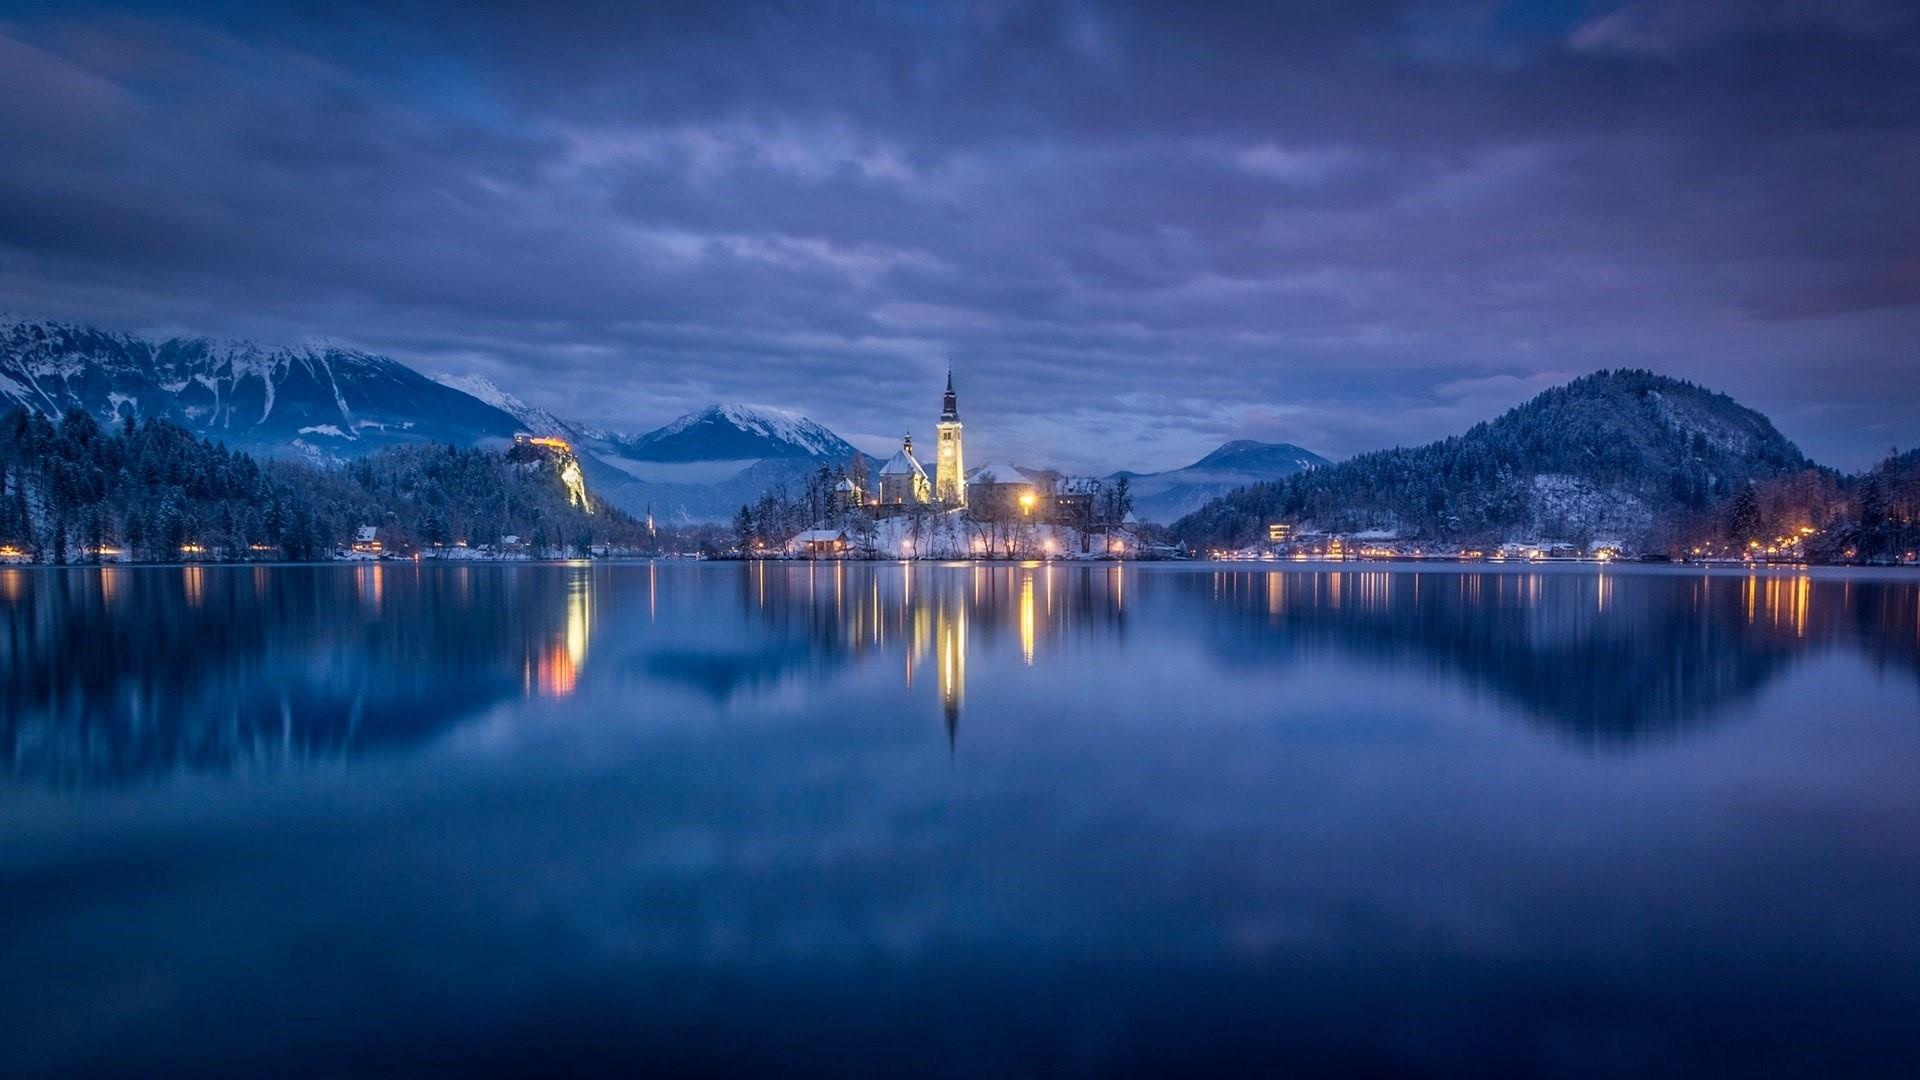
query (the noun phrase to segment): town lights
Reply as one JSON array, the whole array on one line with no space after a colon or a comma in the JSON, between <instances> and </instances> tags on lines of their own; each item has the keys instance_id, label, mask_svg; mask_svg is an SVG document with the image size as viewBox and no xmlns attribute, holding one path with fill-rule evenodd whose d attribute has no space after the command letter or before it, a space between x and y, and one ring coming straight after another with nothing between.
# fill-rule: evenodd
<instances>
[{"instance_id":1,"label":"town lights","mask_svg":"<svg viewBox=\"0 0 1920 1080\"><path fill-rule=\"evenodd\" d=\"M1031 491L1023 492L1019 497L1019 502L1023 510L1026 514L1030 515L1036 502L1036 497Z\"/></svg>"}]
</instances>

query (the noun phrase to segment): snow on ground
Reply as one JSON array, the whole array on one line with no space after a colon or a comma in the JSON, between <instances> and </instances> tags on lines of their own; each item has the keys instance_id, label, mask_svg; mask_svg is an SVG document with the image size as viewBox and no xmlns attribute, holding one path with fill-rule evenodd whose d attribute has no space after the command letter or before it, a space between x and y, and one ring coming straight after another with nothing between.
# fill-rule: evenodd
<instances>
[{"instance_id":1,"label":"snow on ground","mask_svg":"<svg viewBox=\"0 0 1920 1080\"><path fill-rule=\"evenodd\" d=\"M1563 474L1540 474L1533 479L1532 516L1536 526L1553 532L1574 535L1643 536L1652 528L1652 511L1637 497L1622 491L1602 489L1584 480Z\"/></svg>"},{"instance_id":2,"label":"snow on ground","mask_svg":"<svg viewBox=\"0 0 1920 1080\"><path fill-rule=\"evenodd\" d=\"M1008 524L991 526L970 522L961 510L939 511L917 519L906 515L876 521L873 547L877 555L887 558L1049 558L1096 557L1109 553L1131 552L1137 545L1133 536L1123 530L1085 535L1068 526L1047 524Z\"/></svg>"}]
</instances>

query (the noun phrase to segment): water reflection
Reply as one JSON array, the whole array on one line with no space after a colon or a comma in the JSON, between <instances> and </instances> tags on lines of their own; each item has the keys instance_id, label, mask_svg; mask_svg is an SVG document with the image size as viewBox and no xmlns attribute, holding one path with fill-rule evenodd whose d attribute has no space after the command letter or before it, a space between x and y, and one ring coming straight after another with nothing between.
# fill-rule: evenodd
<instances>
[{"instance_id":1,"label":"water reflection","mask_svg":"<svg viewBox=\"0 0 1920 1080\"><path fill-rule=\"evenodd\" d=\"M89 1075L157 1061L161 1073L557 1072L995 1074L1220 1071L1266 1075L1903 1075L1915 1056L1920 730L1920 612L1914 579L1539 569L1390 572L1374 568L807 565L224 567L0 572L0 925L7 926L0 997L9 1075Z\"/></svg>"},{"instance_id":2,"label":"water reflection","mask_svg":"<svg viewBox=\"0 0 1920 1080\"><path fill-rule=\"evenodd\" d=\"M816 588L813 571L773 565L753 568L748 608L784 646L737 658L741 667L722 680L700 675L720 697L762 685L802 666L830 669L898 648L908 691L932 641L939 669L941 706L951 732L964 702L968 641L991 647L1005 636L1016 636L1020 664L1045 667L1051 638L1107 641L1072 658L1079 678L1098 679L1115 664L1153 663L1151 642L1135 657L1124 643L1130 626L1156 641L1199 641L1218 663L1223 683L1243 668L1297 668L1310 678L1315 657L1334 653L1388 668L1414 666L1457 678L1500 697L1530 718L1584 744L1626 745L1709 722L1730 706L1750 698L1799 658L1832 648L1862 648L1877 662L1920 674L1919 589L1898 581L1819 580L1810 575L1741 577L1612 570L1473 571L1164 569L1015 566L865 570L867 603L850 610ZM657 668L667 678L686 657L675 655ZM1128 577L1139 595L1128 601Z\"/></svg>"},{"instance_id":3,"label":"water reflection","mask_svg":"<svg viewBox=\"0 0 1920 1080\"><path fill-rule=\"evenodd\" d=\"M531 644L523 664L523 686L527 693L550 697L567 697L576 691L581 672L585 665L592 632L594 578L587 568L572 568L565 585L565 627L552 633L544 643Z\"/></svg>"},{"instance_id":4,"label":"water reflection","mask_svg":"<svg viewBox=\"0 0 1920 1080\"><path fill-rule=\"evenodd\" d=\"M1227 571L1214 572L1206 588L1216 614L1199 625L1218 656L1232 666L1286 665L1332 649L1383 665L1420 664L1493 692L1534 719L1583 742L1622 744L1704 723L1754 694L1798 659L1833 648L1861 648L1877 662L1920 673L1920 635L1913 627L1918 589L1904 582L1782 576L1628 572L1543 572ZM1202 586L1176 577L1154 583L1198 595Z\"/></svg>"},{"instance_id":5,"label":"water reflection","mask_svg":"<svg viewBox=\"0 0 1920 1080\"><path fill-rule=\"evenodd\" d=\"M964 699L966 675L966 645L967 631L966 606L956 604L949 606L942 604L935 617L939 667L941 704L951 749L956 740L960 711Z\"/></svg>"},{"instance_id":6,"label":"water reflection","mask_svg":"<svg viewBox=\"0 0 1920 1080\"><path fill-rule=\"evenodd\" d=\"M538 692L571 690L585 657L591 624L590 579L493 567L447 569L376 565L363 567L252 567L102 568L18 571L0 590L7 616L0 644L0 748L11 771L65 784L109 782L186 769L246 769L286 762L314 762L418 741L523 687L521 658L539 655Z\"/></svg>"},{"instance_id":7,"label":"water reflection","mask_svg":"<svg viewBox=\"0 0 1920 1080\"><path fill-rule=\"evenodd\" d=\"M1522 716L1585 744L1623 746L1712 722L1806 656L1847 649L1907 678L1920 674L1920 592L1912 582L1804 575L1452 570L1169 568L1044 565L758 564L700 565L80 568L0 571L6 630L0 645L0 747L10 771L73 786L175 772L328 760L417 742L514 696L579 700L595 686L628 703L688 688L716 706L748 708L774 688L796 688L802 701L821 684L866 669L894 671L901 714L940 724L956 747L973 678L1021 690L1086 685L1151 675L1169 650L1199 650L1211 667L1185 707L1204 711L1208 690L1235 687L1250 674L1292 680L1288 693L1341 694L1319 674L1330 657L1385 673L1420 671L1487 693Z\"/></svg>"}]
</instances>

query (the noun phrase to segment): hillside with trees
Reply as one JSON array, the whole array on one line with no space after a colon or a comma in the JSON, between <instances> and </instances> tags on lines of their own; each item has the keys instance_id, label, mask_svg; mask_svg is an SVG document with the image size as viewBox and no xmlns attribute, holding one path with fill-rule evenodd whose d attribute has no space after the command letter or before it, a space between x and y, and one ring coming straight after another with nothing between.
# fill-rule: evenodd
<instances>
[{"instance_id":1,"label":"hillside with trees","mask_svg":"<svg viewBox=\"0 0 1920 1080\"><path fill-rule=\"evenodd\" d=\"M515 534L533 550L585 550L589 544L643 545L647 530L630 516L596 501L591 514L571 504L551 455L527 446L504 452L424 444L394 446L341 466L255 460L162 419L131 420L104 429L87 411L69 410L57 424L38 413L17 409L0 417L0 546L51 563L117 558L159 562L190 558L321 558L348 545L358 527L377 526L387 550L407 551L463 541L478 547Z\"/></svg>"},{"instance_id":2,"label":"hillside with trees","mask_svg":"<svg viewBox=\"0 0 1920 1080\"><path fill-rule=\"evenodd\" d=\"M1760 544L1806 529L1811 533L1805 545L1808 556L1816 561L1855 563L1913 562L1920 549L1920 450L1895 451L1869 471L1849 478L1828 473L1803 474L1761 482L1730 500L1722 517L1722 533L1729 548Z\"/></svg>"},{"instance_id":3,"label":"hillside with trees","mask_svg":"<svg viewBox=\"0 0 1920 1080\"><path fill-rule=\"evenodd\" d=\"M1446 541L1492 541L1521 536L1551 536L1574 542L1609 536L1651 549L1676 544L1715 522L1727 501L1756 482L1800 477L1815 485L1838 480L1818 469L1761 414L1694 384L1635 369L1592 374L1553 389L1459 436L1417 447L1378 451L1272 483L1252 485L1215 501L1176 523L1176 535L1201 548L1237 546L1264 534L1268 522L1283 522L1335 532L1387 529L1401 536Z\"/></svg>"}]
</instances>

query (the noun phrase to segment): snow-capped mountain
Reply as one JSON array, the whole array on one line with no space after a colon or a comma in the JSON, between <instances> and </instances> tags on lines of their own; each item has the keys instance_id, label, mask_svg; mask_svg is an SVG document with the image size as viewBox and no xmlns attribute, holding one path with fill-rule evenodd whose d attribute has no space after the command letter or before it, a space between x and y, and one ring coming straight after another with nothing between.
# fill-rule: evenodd
<instances>
[{"instance_id":1,"label":"snow-capped mountain","mask_svg":"<svg viewBox=\"0 0 1920 1080\"><path fill-rule=\"evenodd\" d=\"M631 438L565 420L477 375L426 376L390 358L330 345L286 346L196 338L155 340L55 321L0 320L0 409L18 404L54 418L77 407L106 423L157 416L252 454L348 460L403 441L469 445L504 441L520 430L573 442L591 490L633 513L653 512L663 520L722 521L773 485L792 482L823 464L843 464L858 451L818 422L785 409L722 404L688 414L655 431Z\"/></svg>"},{"instance_id":2,"label":"snow-capped mountain","mask_svg":"<svg viewBox=\"0 0 1920 1080\"><path fill-rule=\"evenodd\" d=\"M584 459L599 465L603 475L588 474L607 498L637 513L647 509L662 521L721 522L774 486L798 486L806 475L823 466L842 467L860 451L825 426L790 410L750 405L716 405L684 415L658 429L636 437L586 441Z\"/></svg>"},{"instance_id":3,"label":"snow-capped mountain","mask_svg":"<svg viewBox=\"0 0 1920 1080\"><path fill-rule=\"evenodd\" d=\"M788 410L763 406L733 404L712 406L683 416L656 430L621 443L623 455L638 461L679 462L813 458L847 461L858 451L829 429L808 418Z\"/></svg>"},{"instance_id":4,"label":"snow-capped mountain","mask_svg":"<svg viewBox=\"0 0 1920 1080\"><path fill-rule=\"evenodd\" d=\"M533 435L562 438L575 443L608 437L605 432L564 421L546 409L533 405L501 388L486 376L475 374L458 375L442 373L433 376L434 381L475 398L515 418L523 431Z\"/></svg>"},{"instance_id":5,"label":"snow-capped mountain","mask_svg":"<svg viewBox=\"0 0 1920 1080\"><path fill-rule=\"evenodd\" d=\"M1185 468L1150 474L1116 473L1111 479L1127 476L1134 496L1134 513L1140 520L1169 523L1233 490L1254 483L1278 479L1329 464L1326 458L1291 444L1237 440L1226 443Z\"/></svg>"},{"instance_id":6,"label":"snow-capped mountain","mask_svg":"<svg viewBox=\"0 0 1920 1080\"><path fill-rule=\"evenodd\" d=\"M390 358L332 346L278 346L187 337L158 341L86 327L52 322L0 321L0 409L17 404L55 418L76 407L109 424L125 416L164 419L254 454L345 461L401 442L503 443L519 431L567 439L575 445L591 491L636 514L652 511L663 520L722 521L770 486L783 482L852 447L811 420L779 410L715 406L633 441L563 419L474 374L430 378Z\"/></svg>"},{"instance_id":7,"label":"snow-capped mountain","mask_svg":"<svg viewBox=\"0 0 1920 1080\"><path fill-rule=\"evenodd\" d=\"M53 417L77 407L110 424L125 416L163 418L234 447L267 454L302 454L325 459L353 457L399 442L432 441L466 444L510 437L520 424L513 416L466 393L444 386L389 358L329 345L288 347L194 337L155 341L70 324L18 320L0 323L0 405L17 404Z\"/></svg>"}]
</instances>

